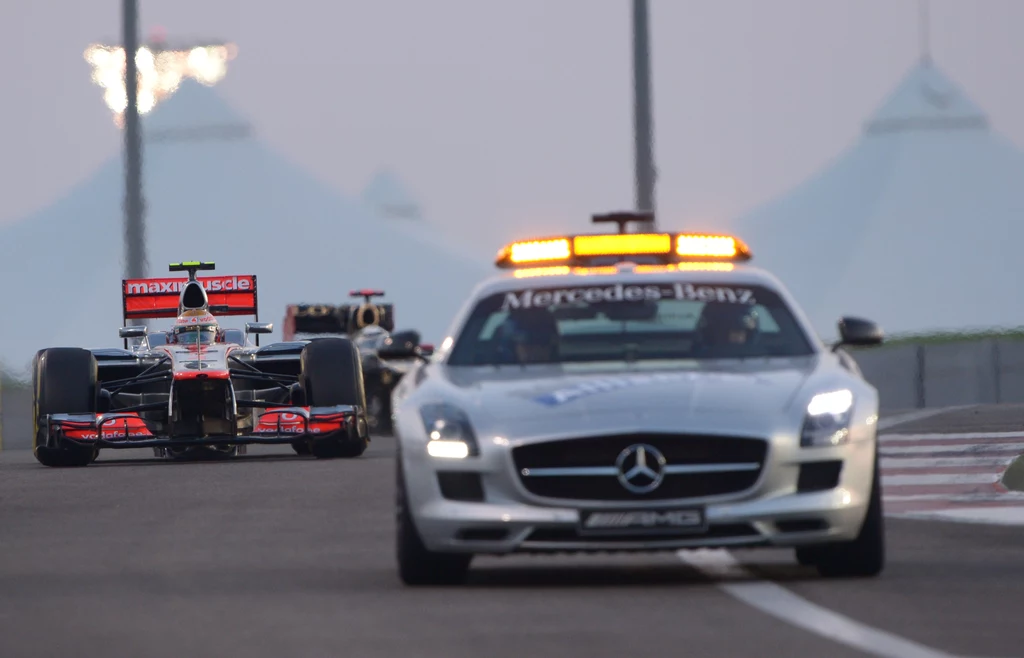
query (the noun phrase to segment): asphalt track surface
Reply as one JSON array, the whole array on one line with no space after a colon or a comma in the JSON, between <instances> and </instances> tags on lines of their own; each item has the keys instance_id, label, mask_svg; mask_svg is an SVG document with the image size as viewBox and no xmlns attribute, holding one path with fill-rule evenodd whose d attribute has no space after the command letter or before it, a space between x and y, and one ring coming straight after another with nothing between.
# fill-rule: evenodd
<instances>
[{"instance_id":1,"label":"asphalt track surface","mask_svg":"<svg viewBox=\"0 0 1024 658\"><path fill-rule=\"evenodd\" d=\"M92 467L69 470L43 468L25 451L0 452L0 656L166 656L313 657L336 656L586 656L830 657L863 656L1024 656L1024 526L1001 526L895 519L887 521L889 561L881 578L858 581L826 581L795 563L789 550L727 552L745 567L739 575L708 575L721 552L695 553L700 570L676 555L486 558L475 561L470 584L461 588L405 589L396 577L393 526L393 441L385 436L358 460L322 462L292 455L288 448L259 449L234 462L172 464L153 461L144 453L106 451ZM961 410L896 426L897 431L933 432L949 427L1020 430L1022 409Z\"/></svg>"}]
</instances>

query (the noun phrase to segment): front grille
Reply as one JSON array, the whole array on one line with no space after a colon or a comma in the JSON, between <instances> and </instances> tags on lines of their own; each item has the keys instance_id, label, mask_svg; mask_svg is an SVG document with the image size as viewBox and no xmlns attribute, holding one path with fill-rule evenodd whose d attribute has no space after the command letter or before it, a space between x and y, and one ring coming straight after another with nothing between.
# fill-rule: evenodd
<instances>
[{"instance_id":1,"label":"front grille","mask_svg":"<svg viewBox=\"0 0 1024 658\"><path fill-rule=\"evenodd\" d=\"M647 433L565 439L522 446L514 449L512 455L520 480L528 491L538 496L571 500L635 501L699 498L731 494L750 489L758 480L768 451L768 443L763 439L721 436ZM648 445L664 456L661 482L654 488L652 479L639 476L633 479L634 491L622 483L620 475L636 463L635 454L627 457L621 470L616 463L625 450L636 445ZM644 458L651 466L656 466L654 457Z\"/></svg>"},{"instance_id":2,"label":"front grille","mask_svg":"<svg viewBox=\"0 0 1024 658\"><path fill-rule=\"evenodd\" d=\"M832 461L810 462L801 464L798 478L797 493L808 493L829 490L838 486L843 464L842 460L830 460Z\"/></svg>"},{"instance_id":3,"label":"front grille","mask_svg":"<svg viewBox=\"0 0 1024 658\"><path fill-rule=\"evenodd\" d=\"M485 498L480 474L471 472L449 472L441 471L437 475L439 485L443 498L450 500L469 502L482 502Z\"/></svg>"}]
</instances>

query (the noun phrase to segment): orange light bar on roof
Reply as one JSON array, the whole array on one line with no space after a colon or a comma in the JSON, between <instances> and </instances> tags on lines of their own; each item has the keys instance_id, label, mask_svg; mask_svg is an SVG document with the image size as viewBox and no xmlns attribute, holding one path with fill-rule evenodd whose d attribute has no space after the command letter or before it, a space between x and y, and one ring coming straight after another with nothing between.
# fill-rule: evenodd
<instances>
[{"instance_id":1,"label":"orange light bar on roof","mask_svg":"<svg viewBox=\"0 0 1024 658\"><path fill-rule=\"evenodd\" d=\"M551 262L566 261L571 257L570 243L567 238L536 240L512 243L502 250L504 253L507 249L507 258L513 265L541 262Z\"/></svg>"},{"instance_id":2,"label":"orange light bar on roof","mask_svg":"<svg viewBox=\"0 0 1024 658\"><path fill-rule=\"evenodd\" d=\"M751 260L751 253L747 245L737 238L725 235L663 233L645 233L633 234L620 233L616 234L591 234L545 238L509 243L499 251L496 261L497 267L517 269L525 267L558 266L583 267L608 264L608 258L626 260L636 255L641 263L653 261L663 265L688 261L707 261L730 262Z\"/></svg>"},{"instance_id":3,"label":"orange light bar on roof","mask_svg":"<svg viewBox=\"0 0 1024 658\"><path fill-rule=\"evenodd\" d=\"M603 235L581 235L573 237L573 249L576 256L589 256L667 254L673 248L670 234L605 234Z\"/></svg>"},{"instance_id":4,"label":"orange light bar on roof","mask_svg":"<svg viewBox=\"0 0 1024 658\"><path fill-rule=\"evenodd\" d=\"M749 251L744 243L731 236L694 234L679 234L676 239L676 254L685 257L734 258L745 256L749 257Z\"/></svg>"}]
</instances>

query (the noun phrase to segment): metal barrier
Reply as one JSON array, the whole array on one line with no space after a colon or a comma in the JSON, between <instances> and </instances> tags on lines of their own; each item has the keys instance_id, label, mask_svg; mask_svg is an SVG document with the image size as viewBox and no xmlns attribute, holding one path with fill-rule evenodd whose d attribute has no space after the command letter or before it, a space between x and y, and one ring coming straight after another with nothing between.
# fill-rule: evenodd
<instances>
[{"instance_id":1,"label":"metal barrier","mask_svg":"<svg viewBox=\"0 0 1024 658\"><path fill-rule=\"evenodd\" d=\"M973 404L1024 403L1024 340L994 338L930 344L905 344L858 350L853 355L865 377L879 390L882 409L925 408Z\"/></svg>"}]
</instances>

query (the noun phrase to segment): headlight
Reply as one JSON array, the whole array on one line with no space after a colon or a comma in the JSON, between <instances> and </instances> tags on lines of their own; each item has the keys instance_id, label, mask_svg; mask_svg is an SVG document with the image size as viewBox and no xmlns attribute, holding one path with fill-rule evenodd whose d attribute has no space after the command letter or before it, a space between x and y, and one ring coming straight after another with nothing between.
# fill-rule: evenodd
<instances>
[{"instance_id":1,"label":"headlight","mask_svg":"<svg viewBox=\"0 0 1024 658\"><path fill-rule=\"evenodd\" d=\"M431 456L438 458L460 459L479 454L477 441L467 416L457 408L444 403L424 405L420 411L428 438L427 451Z\"/></svg>"},{"instance_id":2,"label":"headlight","mask_svg":"<svg viewBox=\"0 0 1024 658\"><path fill-rule=\"evenodd\" d=\"M801 447L840 445L849 439L849 426L853 409L853 396L851 391L844 389L815 395L808 405L801 435Z\"/></svg>"}]
</instances>

